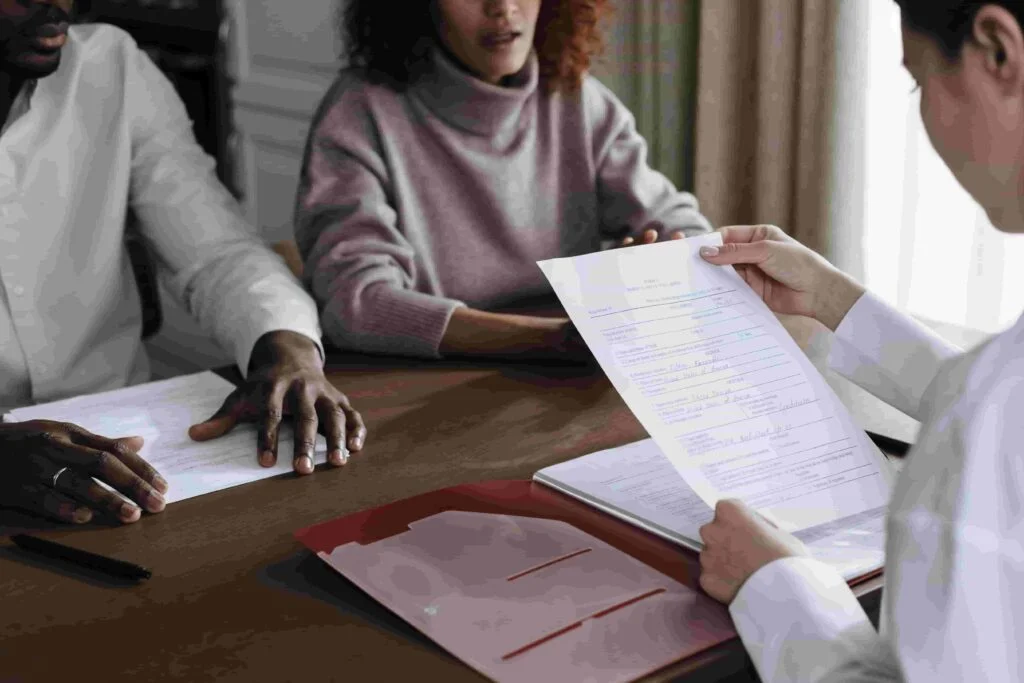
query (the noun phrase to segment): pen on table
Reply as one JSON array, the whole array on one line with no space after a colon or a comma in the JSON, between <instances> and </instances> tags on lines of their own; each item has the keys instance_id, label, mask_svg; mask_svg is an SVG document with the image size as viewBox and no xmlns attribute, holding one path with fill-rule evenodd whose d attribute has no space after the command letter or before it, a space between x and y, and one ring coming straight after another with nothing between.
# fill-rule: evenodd
<instances>
[{"instance_id":1,"label":"pen on table","mask_svg":"<svg viewBox=\"0 0 1024 683\"><path fill-rule=\"evenodd\" d=\"M28 535L14 535L9 538L13 543L22 549L45 556L58 559L116 577L135 581L151 578L151 572L143 567L127 562L92 553Z\"/></svg>"}]
</instances>

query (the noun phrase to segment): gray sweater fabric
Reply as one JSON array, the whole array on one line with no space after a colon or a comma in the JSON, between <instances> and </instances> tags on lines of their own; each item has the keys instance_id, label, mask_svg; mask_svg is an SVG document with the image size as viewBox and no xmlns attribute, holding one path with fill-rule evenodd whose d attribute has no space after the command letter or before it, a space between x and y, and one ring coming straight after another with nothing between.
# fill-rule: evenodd
<instances>
[{"instance_id":1,"label":"gray sweater fabric","mask_svg":"<svg viewBox=\"0 0 1024 683\"><path fill-rule=\"evenodd\" d=\"M370 80L360 69L343 70L321 103L311 128L296 203L296 240L304 261L305 279L320 307L323 332L334 345L348 350L435 358L453 310L465 304L483 310L551 292L535 261L598 251L603 240L637 234L651 222L692 235L711 230L695 199L646 164L646 143L636 130L633 116L607 88L588 75L578 91L549 93L539 86L536 55L503 86L491 85L466 73L439 49L432 50L427 70L403 91Z\"/></svg>"}]
</instances>

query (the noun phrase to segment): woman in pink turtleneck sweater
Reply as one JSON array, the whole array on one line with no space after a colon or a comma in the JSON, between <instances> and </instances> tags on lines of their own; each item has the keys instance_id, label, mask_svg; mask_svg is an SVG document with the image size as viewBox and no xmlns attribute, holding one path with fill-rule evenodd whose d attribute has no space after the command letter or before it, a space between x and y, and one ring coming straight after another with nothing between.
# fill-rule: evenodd
<instances>
[{"instance_id":1,"label":"woman in pink turtleneck sweater","mask_svg":"<svg viewBox=\"0 0 1024 683\"><path fill-rule=\"evenodd\" d=\"M305 277L321 307L325 336L338 347L360 351L433 357L450 354L557 357L580 352L566 320L493 313L487 310L551 292L535 261L596 251L604 240L653 239L702 233L711 229L692 195L680 191L646 163L646 146L629 111L585 69L600 43L597 25L607 0L438 0L410 3L405 0L350 0L343 18L351 67L342 71L321 105L312 125L297 199L295 236L305 262Z\"/></svg>"}]
</instances>

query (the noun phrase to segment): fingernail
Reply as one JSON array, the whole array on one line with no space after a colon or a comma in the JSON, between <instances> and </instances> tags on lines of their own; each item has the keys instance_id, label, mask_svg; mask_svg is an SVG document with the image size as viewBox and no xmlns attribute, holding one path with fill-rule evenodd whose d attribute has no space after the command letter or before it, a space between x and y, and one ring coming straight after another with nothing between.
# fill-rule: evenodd
<instances>
[{"instance_id":1,"label":"fingernail","mask_svg":"<svg viewBox=\"0 0 1024 683\"><path fill-rule=\"evenodd\" d=\"M73 514L73 521L76 523L85 523L91 520L92 512L88 508L80 507L75 510Z\"/></svg>"},{"instance_id":2,"label":"fingernail","mask_svg":"<svg viewBox=\"0 0 1024 683\"><path fill-rule=\"evenodd\" d=\"M360 450L363 445L363 439L359 437L355 437L350 440L350 445L353 450Z\"/></svg>"},{"instance_id":3,"label":"fingernail","mask_svg":"<svg viewBox=\"0 0 1024 683\"><path fill-rule=\"evenodd\" d=\"M120 511L120 515L123 519L128 520L134 519L137 513L141 513L140 509L132 505L126 503L122 505Z\"/></svg>"},{"instance_id":4,"label":"fingernail","mask_svg":"<svg viewBox=\"0 0 1024 683\"><path fill-rule=\"evenodd\" d=\"M263 452L260 456L260 464L265 467L269 467L274 464L274 460L273 453L269 450Z\"/></svg>"},{"instance_id":5,"label":"fingernail","mask_svg":"<svg viewBox=\"0 0 1024 683\"><path fill-rule=\"evenodd\" d=\"M716 247L705 246L700 248L699 252L701 256L706 257L713 257L719 255L719 249Z\"/></svg>"},{"instance_id":6,"label":"fingernail","mask_svg":"<svg viewBox=\"0 0 1024 683\"><path fill-rule=\"evenodd\" d=\"M330 458L332 462L337 465L345 465L348 459L348 454L346 450L338 448L339 449L333 449L330 454Z\"/></svg>"},{"instance_id":7,"label":"fingernail","mask_svg":"<svg viewBox=\"0 0 1024 683\"><path fill-rule=\"evenodd\" d=\"M154 487L161 493L165 493L169 490L169 486L166 480L159 476L156 476L153 482Z\"/></svg>"},{"instance_id":8,"label":"fingernail","mask_svg":"<svg viewBox=\"0 0 1024 683\"><path fill-rule=\"evenodd\" d=\"M157 490L153 490L150 494L151 499L158 503L160 506L164 506L166 503L164 496Z\"/></svg>"},{"instance_id":9,"label":"fingernail","mask_svg":"<svg viewBox=\"0 0 1024 683\"><path fill-rule=\"evenodd\" d=\"M301 456L298 460L299 470L306 473L310 473L314 471L313 463L312 459L308 456Z\"/></svg>"}]
</instances>

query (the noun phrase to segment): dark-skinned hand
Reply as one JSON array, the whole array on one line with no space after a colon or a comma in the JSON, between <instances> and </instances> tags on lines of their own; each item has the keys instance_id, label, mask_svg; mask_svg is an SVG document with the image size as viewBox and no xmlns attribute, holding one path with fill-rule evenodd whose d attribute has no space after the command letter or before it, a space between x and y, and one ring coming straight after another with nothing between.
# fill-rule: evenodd
<instances>
[{"instance_id":1,"label":"dark-skinned hand","mask_svg":"<svg viewBox=\"0 0 1024 683\"><path fill-rule=\"evenodd\" d=\"M667 240L674 240L685 239L686 235L682 229L668 230L661 222L654 222L645 226L641 233L639 240L630 235L622 239L615 247L616 248L652 244L662 240L662 235Z\"/></svg>"},{"instance_id":2,"label":"dark-skinned hand","mask_svg":"<svg viewBox=\"0 0 1024 683\"><path fill-rule=\"evenodd\" d=\"M351 405L347 397L333 386L324 375L319 348L304 335L288 331L276 331L262 336L254 348L247 381L228 396L218 411L205 422L191 426L189 436L198 441L214 439L228 433L240 422L254 422L259 424L256 453L259 464L270 468L277 462L279 428L285 416L292 416L294 425L293 468L299 474L309 474L314 471L316 438L319 428L326 437L329 463L340 467L347 462L350 452L359 452L363 447L367 432L361 416Z\"/></svg>"},{"instance_id":3,"label":"dark-skinned hand","mask_svg":"<svg viewBox=\"0 0 1024 683\"><path fill-rule=\"evenodd\" d=\"M142 437L105 438L71 424L43 420L0 425L0 503L69 523L87 523L99 512L125 523L136 522L141 516L142 509L155 513L164 509L167 483L138 453L143 444ZM132 503L97 483L103 482L128 498Z\"/></svg>"}]
</instances>

